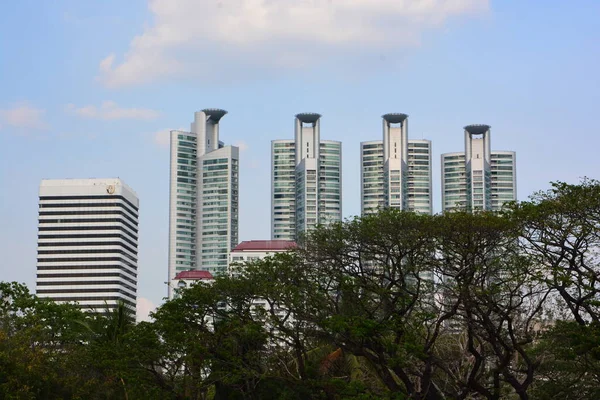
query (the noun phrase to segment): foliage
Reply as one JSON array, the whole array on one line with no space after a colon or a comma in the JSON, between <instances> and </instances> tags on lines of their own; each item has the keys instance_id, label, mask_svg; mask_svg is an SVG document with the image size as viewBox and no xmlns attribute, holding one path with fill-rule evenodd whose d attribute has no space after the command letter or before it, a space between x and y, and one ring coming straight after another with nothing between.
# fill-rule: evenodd
<instances>
[{"instance_id":1,"label":"foliage","mask_svg":"<svg viewBox=\"0 0 600 400\"><path fill-rule=\"evenodd\" d=\"M546 358L540 367L538 384L534 391L535 398L550 399L593 399L600 398L600 328L599 324L581 325L572 321L557 321L556 325L546 333L537 349L539 353L545 354Z\"/></svg>"},{"instance_id":2,"label":"foliage","mask_svg":"<svg viewBox=\"0 0 600 400\"><path fill-rule=\"evenodd\" d=\"M296 250L232 267L230 275L217 277L213 283L198 283L157 309L151 322L134 323L124 304L105 315L89 315L70 304L57 304L32 296L22 284L0 283L0 398L15 399L391 399L600 399L600 266L598 257L600 224L600 183L585 179L578 186L555 182L549 191L534 194L529 201L511 204L501 213L451 213L429 216L391 209L318 228L304 237Z\"/></svg>"}]
</instances>

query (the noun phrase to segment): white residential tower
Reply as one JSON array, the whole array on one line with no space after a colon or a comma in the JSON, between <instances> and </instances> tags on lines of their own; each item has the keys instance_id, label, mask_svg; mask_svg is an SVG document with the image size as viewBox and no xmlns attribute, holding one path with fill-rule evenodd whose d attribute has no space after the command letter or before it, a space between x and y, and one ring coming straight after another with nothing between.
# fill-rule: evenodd
<instances>
[{"instance_id":1,"label":"white residential tower","mask_svg":"<svg viewBox=\"0 0 600 400\"><path fill-rule=\"evenodd\" d=\"M383 130L382 140L361 142L361 211L363 215L375 212L379 209L388 207L430 214L432 213L431 160L431 142L427 140L414 140L408 139L408 115L399 113L390 113L382 116Z\"/></svg>"},{"instance_id":2,"label":"white residential tower","mask_svg":"<svg viewBox=\"0 0 600 400\"><path fill-rule=\"evenodd\" d=\"M275 240L296 240L303 234L319 224L341 221L342 215L341 181L342 177L341 171L342 165L341 142L320 139L320 114L312 113L297 114L295 120L295 140L272 140L272 190L271 237Z\"/></svg>"},{"instance_id":3,"label":"white residential tower","mask_svg":"<svg viewBox=\"0 0 600 400\"><path fill-rule=\"evenodd\" d=\"M169 298L173 295L173 280L179 272L189 270L205 270L214 275L227 273L229 251L238 243L238 198L239 150L236 146L225 146L219 139L219 128L221 119L228 112L220 109L206 109L196 112L189 132L181 131L171 131L170 195L169 230Z\"/></svg>"},{"instance_id":4,"label":"white residential tower","mask_svg":"<svg viewBox=\"0 0 600 400\"><path fill-rule=\"evenodd\" d=\"M511 151L491 151L491 129L489 125L479 124L464 126L465 152L441 154L442 174L442 211L458 210L475 211L479 210L496 211L500 210L504 203L516 200L517 196L516 175L516 153Z\"/></svg>"}]
</instances>

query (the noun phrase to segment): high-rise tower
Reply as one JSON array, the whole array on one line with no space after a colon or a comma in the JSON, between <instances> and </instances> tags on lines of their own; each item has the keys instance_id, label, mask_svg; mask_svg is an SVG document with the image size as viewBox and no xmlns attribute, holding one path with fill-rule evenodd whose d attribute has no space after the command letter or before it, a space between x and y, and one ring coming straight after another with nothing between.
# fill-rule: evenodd
<instances>
[{"instance_id":1,"label":"high-rise tower","mask_svg":"<svg viewBox=\"0 0 600 400\"><path fill-rule=\"evenodd\" d=\"M431 142L427 140L408 140L408 115L399 113L390 113L382 116L383 128L383 140L377 141L361 142L361 210L362 214L374 213L377 209L387 207L432 214L431 187Z\"/></svg>"},{"instance_id":2,"label":"high-rise tower","mask_svg":"<svg viewBox=\"0 0 600 400\"><path fill-rule=\"evenodd\" d=\"M103 313L115 308L120 301L135 315L136 307L137 277L138 217L139 202L136 194L119 179L64 179L60 180L43 180L40 185L39 196L39 221L36 293L39 297L49 298L57 302L77 302L83 310Z\"/></svg>"},{"instance_id":3,"label":"high-rise tower","mask_svg":"<svg viewBox=\"0 0 600 400\"><path fill-rule=\"evenodd\" d=\"M197 270L206 270L215 275L227 272L229 251L238 243L238 197L239 149L234 146L225 146L219 139L219 131L220 121L227 111L219 109L206 109L196 112L189 132L171 130L170 199L169 247L169 294L171 298L173 290L171 282L178 272L192 269Z\"/></svg>"},{"instance_id":4,"label":"high-rise tower","mask_svg":"<svg viewBox=\"0 0 600 400\"><path fill-rule=\"evenodd\" d=\"M441 154L442 172L442 211L458 210L475 211L479 210L498 211L505 202L516 200L516 153L509 151L491 151L491 129L489 125L479 124L464 126L465 152Z\"/></svg>"},{"instance_id":5,"label":"high-rise tower","mask_svg":"<svg viewBox=\"0 0 600 400\"><path fill-rule=\"evenodd\" d=\"M295 140L272 140L272 196L271 237L275 240L297 240L298 236L318 225L341 220L342 211L341 188L341 142L324 140L320 140L320 114L312 113L297 114L295 120Z\"/></svg>"}]
</instances>

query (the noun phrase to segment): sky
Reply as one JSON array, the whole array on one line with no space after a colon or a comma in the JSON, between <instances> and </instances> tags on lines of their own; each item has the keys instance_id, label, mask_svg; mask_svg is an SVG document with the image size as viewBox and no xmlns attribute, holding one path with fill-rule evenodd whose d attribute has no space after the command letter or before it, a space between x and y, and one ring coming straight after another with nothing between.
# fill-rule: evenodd
<instances>
[{"instance_id":1,"label":"sky","mask_svg":"<svg viewBox=\"0 0 600 400\"><path fill-rule=\"evenodd\" d=\"M547 189L550 181L578 182L581 177L599 178L600 137L596 120L600 106L600 2L596 0L189 0L106 0L101 2L20 0L0 3L0 265L0 280L23 282L35 290L38 192L41 179L120 177L137 192L140 200L138 311L142 318L166 297L167 284L169 159L168 130L188 128L195 111L205 108L224 108L230 113L221 120L220 140L240 147L240 240L270 239L270 140L294 138L294 115L300 112L320 112L322 139L343 141L343 215L348 218L360 214L359 142L381 139L381 115L392 111L409 114L409 138L433 140L434 211L440 211L440 156L443 152L464 151L463 126L477 122L492 125L491 149L516 151L518 198L524 200L535 191Z\"/></svg>"}]
</instances>

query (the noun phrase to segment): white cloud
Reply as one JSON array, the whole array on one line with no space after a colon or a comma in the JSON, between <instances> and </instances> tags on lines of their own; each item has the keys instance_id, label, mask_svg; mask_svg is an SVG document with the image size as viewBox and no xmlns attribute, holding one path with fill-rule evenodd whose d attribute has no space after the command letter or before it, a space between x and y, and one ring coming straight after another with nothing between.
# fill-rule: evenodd
<instances>
[{"instance_id":1,"label":"white cloud","mask_svg":"<svg viewBox=\"0 0 600 400\"><path fill-rule=\"evenodd\" d=\"M340 55L361 56L383 51L398 55L402 48L418 45L422 32L441 26L448 18L487 11L490 0L181 0L148 0L154 23L131 41L128 51L117 64L115 54L111 54L101 61L99 79L108 86L115 87L145 83L160 79L194 77L209 80L246 70L272 68L301 68L314 65Z\"/></svg>"},{"instance_id":2,"label":"white cloud","mask_svg":"<svg viewBox=\"0 0 600 400\"><path fill-rule=\"evenodd\" d=\"M111 69L114 62L115 56L115 54L111 54L101 61L99 66L101 72L110 72Z\"/></svg>"},{"instance_id":3,"label":"white cloud","mask_svg":"<svg viewBox=\"0 0 600 400\"><path fill-rule=\"evenodd\" d=\"M112 101L103 101L100 107L92 105L78 107L73 104L68 104L66 107L67 112L83 117L87 118L107 120L130 119L141 120L152 120L157 118L161 114L157 111L143 108L122 108Z\"/></svg>"},{"instance_id":4,"label":"white cloud","mask_svg":"<svg viewBox=\"0 0 600 400\"><path fill-rule=\"evenodd\" d=\"M136 312L137 316L137 322L146 321L152 321L148 313L155 311L156 305L146 298L140 297L137 300Z\"/></svg>"},{"instance_id":5,"label":"white cloud","mask_svg":"<svg viewBox=\"0 0 600 400\"><path fill-rule=\"evenodd\" d=\"M34 107L26 102L19 103L8 109L0 109L0 126L5 125L15 128L22 129L31 129L40 130L47 129L48 126L44 119L46 112L45 110Z\"/></svg>"}]
</instances>

